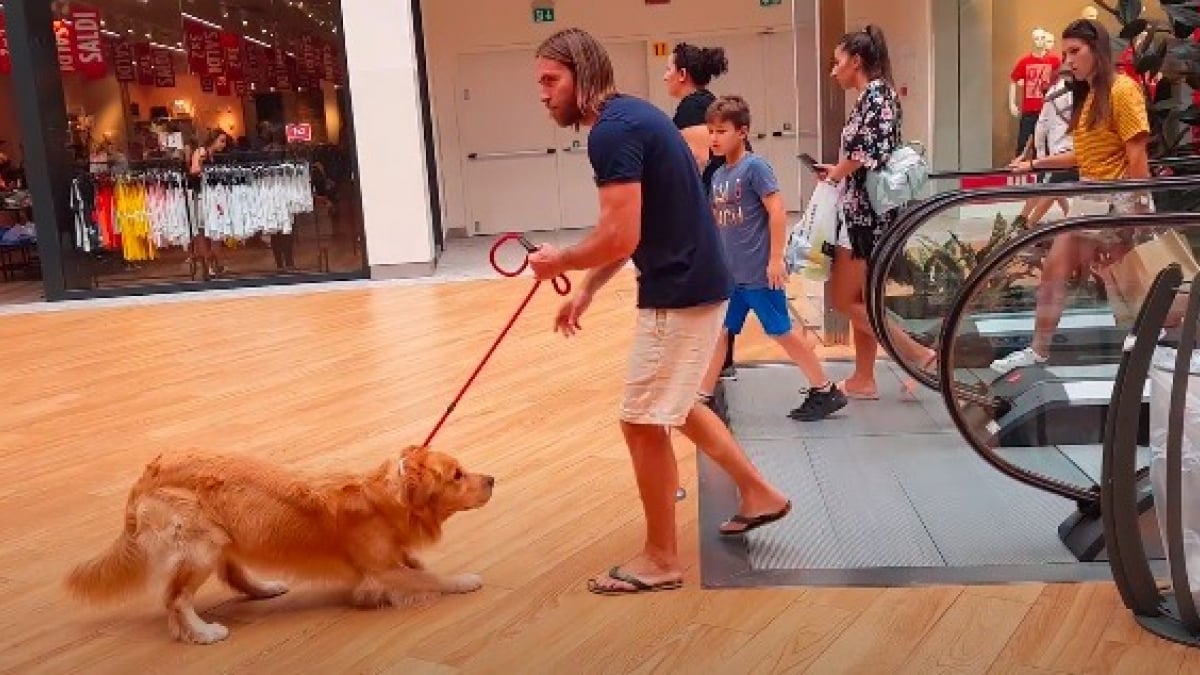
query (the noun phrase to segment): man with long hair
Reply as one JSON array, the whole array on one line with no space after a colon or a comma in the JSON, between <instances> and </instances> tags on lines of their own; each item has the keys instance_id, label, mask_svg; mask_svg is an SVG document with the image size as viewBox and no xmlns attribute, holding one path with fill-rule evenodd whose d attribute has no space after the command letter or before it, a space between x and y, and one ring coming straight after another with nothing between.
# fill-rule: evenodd
<instances>
[{"instance_id":1,"label":"man with long hair","mask_svg":"<svg viewBox=\"0 0 1200 675\"><path fill-rule=\"evenodd\" d=\"M555 122L563 127L589 126L588 151L599 192L601 214L594 231L577 245L563 250L545 244L529 257L538 279L549 279L567 270L588 270L580 290L559 309L554 328L569 337L581 329L579 320L598 290L632 258L638 270L637 324L620 413L622 431L631 456L648 527L643 553L588 582L589 590L606 595L680 588L683 570L678 558L674 500L678 474L669 431L676 427L728 473L740 489L741 509L721 527L721 534L736 536L786 516L792 503L761 476L716 414L698 400L699 386L718 339L732 284L717 230L691 150L668 116L646 101L617 92L611 62L604 48L589 34L573 27L550 36L536 51L536 74L543 102Z\"/></svg>"}]
</instances>

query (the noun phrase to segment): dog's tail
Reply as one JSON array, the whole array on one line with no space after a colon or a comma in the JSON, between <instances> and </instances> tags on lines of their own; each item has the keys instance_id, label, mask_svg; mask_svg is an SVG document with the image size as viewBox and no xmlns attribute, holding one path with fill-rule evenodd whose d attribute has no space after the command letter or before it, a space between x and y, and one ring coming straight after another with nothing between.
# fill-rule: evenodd
<instances>
[{"instance_id":1,"label":"dog's tail","mask_svg":"<svg viewBox=\"0 0 1200 675\"><path fill-rule=\"evenodd\" d=\"M127 502L123 530L106 552L75 567L66 579L66 587L77 599L93 602L111 601L139 590L148 578L149 556L138 540L138 500L145 492L149 482L158 473L158 460L154 461L132 489Z\"/></svg>"},{"instance_id":2,"label":"dog's tail","mask_svg":"<svg viewBox=\"0 0 1200 675\"><path fill-rule=\"evenodd\" d=\"M148 561L145 552L130 533L124 531L105 553L75 567L66 579L67 587L76 598L92 602L111 601L140 589L147 579Z\"/></svg>"}]
</instances>

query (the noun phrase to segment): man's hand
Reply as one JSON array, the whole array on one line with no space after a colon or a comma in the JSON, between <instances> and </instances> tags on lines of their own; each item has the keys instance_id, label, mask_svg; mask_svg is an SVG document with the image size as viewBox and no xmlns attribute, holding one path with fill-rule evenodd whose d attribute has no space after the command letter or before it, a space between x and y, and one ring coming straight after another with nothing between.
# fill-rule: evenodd
<instances>
[{"instance_id":1,"label":"man's hand","mask_svg":"<svg viewBox=\"0 0 1200 675\"><path fill-rule=\"evenodd\" d=\"M565 337L573 337L577 331L582 330L579 320L592 301L592 295L585 291L581 291L561 306L555 319L555 332L562 332Z\"/></svg>"},{"instance_id":2,"label":"man's hand","mask_svg":"<svg viewBox=\"0 0 1200 675\"><path fill-rule=\"evenodd\" d=\"M537 280L548 280L566 272L562 252L552 245L543 243L535 252L529 254L528 260Z\"/></svg>"},{"instance_id":3,"label":"man's hand","mask_svg":"<svg viewBox=\"0 0 1200 675\"><path fill-rule=\"evenodd\" d=\"M769 288L777 290L781 290L786 287L787 277L785 267L782 260L772 260L768 265L766 270Z\"/></svg>"}]
</instances>

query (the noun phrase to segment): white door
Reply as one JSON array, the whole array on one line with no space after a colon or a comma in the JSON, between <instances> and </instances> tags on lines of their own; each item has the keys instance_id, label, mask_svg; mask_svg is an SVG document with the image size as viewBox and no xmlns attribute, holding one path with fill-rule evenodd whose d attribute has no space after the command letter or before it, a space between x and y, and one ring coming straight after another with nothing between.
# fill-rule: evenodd
<instances>
[{"instance_id":1,"label":"white door","mask_svg":"<svg viewBox=\"0 0 1200 675\"><path fill-rule=\"evenodd\" d=\"M531 49L460 55L459 62L458 117L465 197L467 201L468 222L475 234L493 234L508 231L554 230L560 226L558 144L555 125L539 99Z\"/></svg>"},{"instance_id":2,"label":"white door","mask_svg":"<svg viewBox=\"0 0 1200 675\"><path fill-rule=\"evenodd\" d=\"M582 127L577 131L570 127L559 129L556 138L559 169L559 199L561 214L561 226L565 229L580 229L594 226L599 216L599 204L597 191L594 181L594 174L587 152L587 138L589 129ZM648 97L646 42L604 44L612 62L617 86L619 92L642 98Z\"/></svg>"},{"instance_id":3,"label":"white door","mask_svg":"<svg viewBox=\"0 0 1200 675\"><path fill-rule=\"evenodd\" d=\"M759 106L756 126L761 135L756 141L755 149L771 164L779 181L786 209L793 212L801 211L801 168L797 157L800 152L800 114L796 89L796 64L794 39L791 31L760 35L763 45L765 82L772 83L765 93L764 105ZM811 131L815 139L815 125Z\"/></svg>"}]
</instances>

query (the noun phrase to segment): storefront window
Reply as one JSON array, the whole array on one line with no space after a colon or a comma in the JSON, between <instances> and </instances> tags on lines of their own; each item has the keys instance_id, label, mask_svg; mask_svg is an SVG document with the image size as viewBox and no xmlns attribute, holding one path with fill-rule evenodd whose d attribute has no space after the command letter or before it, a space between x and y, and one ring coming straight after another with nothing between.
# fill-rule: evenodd
<instances>
[{"instance_id":1,"label":"storefront window","mask_svg":"<svg viewBox=\"0 0 1200 675\"><path fill-rule=\"evenodd\" d=\"M55 30L68 119L70 155L73 161L71 196L74 233L61 255L68 290L106 289L151 284L233 283L261 278L363 273L365 265L360 199L355 176L339 2L332 0L93 0L55 3Z\"/></svg>"},{"instance_id":2,"label":"storefront window","mask_svg":"<svg viewBox=\"0 0 1200 675\"><path fill-rule=\"evenodd\" d=\"M1078 0L934 0L946 6L957 5L958 41L944 40L937 56L935 87L942 93L957 90L957 96L942 100L957 101L957 108L939 105L935 111L937 128L958 130L957 138L940 138L957 150L958 162L942 162L942 168L976 169L1005 166L1016 156L1030 133L1044 94L1062 61L1062 31L1073 21L1080 18L1098 18L1115 37L1121 30L1114 17L1097 3ZM1166 20L1157 0L1144 2L1144 18ZM934 30L954 31L938 17L948 17L935 6ZM957 59L949 58L956 49Z\"/></svg>"}]
</instances>

